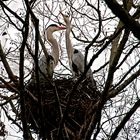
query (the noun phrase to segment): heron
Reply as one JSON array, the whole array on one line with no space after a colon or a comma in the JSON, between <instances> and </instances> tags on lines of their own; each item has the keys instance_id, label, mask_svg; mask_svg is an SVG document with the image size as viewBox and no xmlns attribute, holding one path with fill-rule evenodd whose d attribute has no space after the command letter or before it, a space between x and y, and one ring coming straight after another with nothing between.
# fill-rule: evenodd
<instances>
[{"instance_id":1,"label":"heron","mask_svg":"<svg viewBox=\"0 0 140 140\"><path fill-rule=\"evenodd\" d=\"M64 15L61 11L60 13L62 16L66 25L66 31L65 35L66 41L66 47L69 63L69 65L73 75L73 77L78 77L83 73L85 68L84 64L85 58L83 54L77 49L73 48L72 43L70 38L71 26L71 22L68 15ZM87 73L86 76L86 78L90 79L92 83L93 82L95 85L95 81L94 81L92 72L91 68L90 68Z\"/></svg>"},{"instance_id":2,"label":"heron","mask_svg":"<svg viewBox=\"0 0 140 140\"><path fill-rule=\"evenodd\" d=\"M55 24L52 24L48 26L45 30L45 36L50 44L51 46L51 53L52 54L48 55L48 57L46 61L46 57L44 54L41 58L38 63L39 69L39 79L42 80L46 80L48 79L45 79L49 77L50 74L51 76L50 76L52 79L52 73L53 75L54 70L58 63L59 59L59 46L56 39L54 38L53 33L56 31L58 31L66 29L67 28L63 26L59 26ZM48 73L47 66L48 66L52 69L48 71L51 73ZM32 78L33 76L32 80L33 79L35 78L34 74L35 75L33 71L33 75Z\"/></svg>"}]
</instances>

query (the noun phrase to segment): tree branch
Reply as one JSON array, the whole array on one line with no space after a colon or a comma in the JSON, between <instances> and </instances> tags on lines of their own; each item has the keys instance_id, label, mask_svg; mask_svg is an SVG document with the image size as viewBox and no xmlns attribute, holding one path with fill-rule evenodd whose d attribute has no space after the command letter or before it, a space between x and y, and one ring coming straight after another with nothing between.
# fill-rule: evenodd
<instances>
[{"instance_id":1,"label":"tree branch","mask_svg":"<svg viewBox=\"0 0 140 140\"><path fill-rule=\"evenodd\" d=\"M115 96L127 86L135 79L139 76L140 76L140 69L133 74L126 80L117 88L110 92L108 96L107 95L108 100L110 98L116 97Z\"/></svg>"},{"instance_id":2,"label":"tree branch","mask_svg":"<svg viewBox=\"0 0 140 140\"><path fill-rule=\"evenodd\" d=\"M3 7L9 12L13 15L16 17L14 18L16 18L22 22L23 24L24 22L24 20L14 12L1 1L3 0L0 0L0 5Z\"/></svg>"},{"instance_id":3,"label":"tree branch","mask_svg":"<svg viewBox=\"0 0 140 140\"><path fill-rule=\"evenodd\" d=\"M20 99L21 115L21 119L23 127L23 136L25 140L30 138L29 129L28 130L27 119L26 113L25 102L25 92L24 77L24 58L25 46L27 41L29 30L29 13L27 8L27 11L25 19L25 24L24 24L22 33L23 39L22 44L20 50L20 56L19 71L19 85L20 95Z\"/></svg>"},{"instance_id":4,"label":"tree branch","mask_svg":"<svg viewBox=\"0 0 140 140\"><path fill-rule=\"evenodd\" d=\"M17 83L17 80L10 67L6 59L6 55L4 53L0 42L0 57L3 63L5 69L10 79L11 80L15 83Z\"/></svg>"},{"instance_id":5,"label":"tree branch","mask_svg":"<svg viewBox=\"0 0 140 140\"><path fill-rule=\"evenodd\" d=\"M127 122L133 114L140 106L140 99L139 99L130 110L126 115L118 126L115 130L111 136L110 140L115 140L117 137L122 128L124 127Z\"/></svg>"},{"instance_id":6,"label":"tree branch","mask_svg":"<svg viewBox=\"0 0 140 140\"><path fill-rule=\"evenodd\" d=\"M118 4L116 0L111 0L113 1L107 0L105 0L105 1L108 6L117 17L124 23L126 27L130 29L136 38L137 37L139 40L140 38L140 24L136 21L135 20L127 11Z\"/></svg>"}]
</instances>

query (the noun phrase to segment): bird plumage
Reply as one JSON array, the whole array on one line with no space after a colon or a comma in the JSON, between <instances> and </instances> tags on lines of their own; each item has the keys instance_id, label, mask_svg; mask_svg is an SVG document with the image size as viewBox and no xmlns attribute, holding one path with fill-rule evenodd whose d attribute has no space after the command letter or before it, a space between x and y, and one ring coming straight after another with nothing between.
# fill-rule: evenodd
<instances>
[{"instance_id":1,"label":"bird plumage","mask_svg":"<svg viewBox=\"0 0 140 140\"><path fill-rule=\"evenodd\" d=\"M70 37L71 26L71 22L70 21L69 16L65 15L61 12L60 12L63 17L64 20L66 24L66 46L69 62L69 64L72 71L73 77L78 77L83 73L85 68L84 64L85 58L83 54L78 50L73 48L72 45ZM93 78L92 71L93 70L89 69L86 75L86 78L89 78L93 83L94 85L95 83L95 82Z\"/></svg>"},{"instance_id":2,"label":"bird plumage","mask_svg":"<svg viewBox=\"0 0 140 140\"><path fill-rule=\"evenodd\" d=\"M55 24L52 24L48 26L45 31L45 35L47 38L47 39L51 46L51 53L48 57L47 59L45 55L44 55L41 57L38 64L39 64L39 76L40 82L42 79L42 81L49 77L50 78L52 78L54 69L57 65L59 60L59 46L56 39L53 37L53 33L56 31L58 31L66 29L64 26L59 26ZM35 74L33 71L33 75L32 78L34 82L35 79Z\"/></svg>"},{"instance_id":3,"label":"bird plumage","mask_svg":"<svg viewBox=\"0 0 140 140\"><path fill-rule=\"evenodd\" d=\"M83 73L84 71L83 63L81 62L84 62L84 57L82 53L76 49L74 49L72 59L72 65L76 65L77 68L76 72L74 68L73 70L76 76L77 74L77 76Z\"/></svg>"}]
</instances>

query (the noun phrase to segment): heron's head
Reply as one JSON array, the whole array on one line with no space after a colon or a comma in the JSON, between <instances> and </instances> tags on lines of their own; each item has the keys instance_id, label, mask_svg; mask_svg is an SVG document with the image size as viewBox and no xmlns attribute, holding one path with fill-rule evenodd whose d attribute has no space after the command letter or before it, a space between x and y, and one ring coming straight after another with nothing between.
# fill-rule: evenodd
<instances>
[{"instance_id":1,"label":"heron's head","mask_svg":"<svg viewBox=\"0 0 140 140\"><path fill-rule=\"evenodd\" d=\"M53 32L63 30L67 28L64 26L59 26L55 24L52 24L48 26L46 30L47 31L53 33Z\"/></svg>"},{"instance_id":2,"label":"heron's head","mask_svg":"<svg viewBox=\"0 0 140 140\"><path fill-rule=\"evenodd\" d=\"M69 16L64 14L60 11L60 15L61 14L63 18L65 23L66 23L66 25L70 23L70 21Z\"/></svg>"}]
</instances>

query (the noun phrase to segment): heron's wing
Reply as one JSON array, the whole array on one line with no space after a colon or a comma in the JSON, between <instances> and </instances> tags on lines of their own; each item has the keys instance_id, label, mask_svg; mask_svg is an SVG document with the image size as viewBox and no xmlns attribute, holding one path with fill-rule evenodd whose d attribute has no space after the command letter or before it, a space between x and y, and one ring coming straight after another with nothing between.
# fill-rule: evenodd
<instances>
[{"instance_id":1,"label":"heron's wing","mask_svg":"<svg viewBox=\"0 0 140 140\"><path fill-rule=\"evenodd\" d=\"M78 52L73 54L73 60L72 58L73 63L77 66L78 69L81 73L84 72L84 60L85 62L84 58L85 59L83 54L79 51ZM92 76L92 72L91 68L90 68L87 73L88 76Z\"/></svg>"},{"instance_id":2,"label":"heron's wing","mask_svg":"<svg viewBox=\"0 0 140 140\"><path fill-rule=\"evenodd\" d=\"M42 73L43 72L45 75L47 71L46 70L47 64L46 63L46 58L44 54L39 61L39 67Z\"/></svg>"},{"instance_id":3,"label":"heron's wing","mask_svg":"<svg viewBox=\"0 0 140 140\"><path fill-rule=\"evenodd\" d=\"M72 69L75 74L78 74L79 72L79 70L76 64L72 61Z\"/></svg>"},{"instance_id":4,"label":"heron's wing","mask_svg":"<svg viewBox=\"0 0 140 140\"><path fill-rule=\"evenodd\" d=\"M77 66L77 68L81 73L84 72L84 56L83 55L79 50L78 53L74 53L72 59L73 63Z\"/></svg>"}]
</instances>

